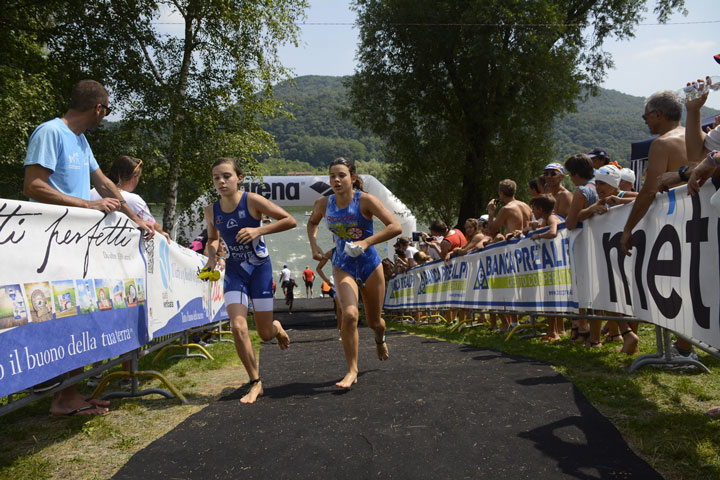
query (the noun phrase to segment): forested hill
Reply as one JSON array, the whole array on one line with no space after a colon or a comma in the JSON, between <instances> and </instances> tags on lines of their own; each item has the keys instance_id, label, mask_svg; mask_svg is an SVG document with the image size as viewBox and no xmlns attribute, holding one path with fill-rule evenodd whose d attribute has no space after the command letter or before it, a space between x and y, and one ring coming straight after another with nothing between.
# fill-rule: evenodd
<instances>
[{"instance_id":1,"label":"forested hill","mask_svg":"<svg viewBox=\"0 0 720 480\"><path fill-rule=\"evenodd\" d=\"M296 120L282 118L274 119L266 128L274 135L280 151L278 156L286 161L300 161L315 167L323 167L340 154L346 155L356 160L384 160L382 152L382 141L376 137L364 134L350 121L342 118L341 110L347 107L346 92L343 82L345 77L303 76L275 87L275 94L280 99L296 106L289 108ZM644 98L628 95L612 90L600 89L599 95L578 104L578 110L557 121L555 129L556 147L556 161L563 161L571 154L586 152L596 146L605 148L613 158L624 164L629 157L631 143L650 137L647 128L641 116L644 110ZM703 113L704 118L720 112L707 109ZM302 165L297 162L293 169L303 169Z\"/></svg>"}]
</instances>

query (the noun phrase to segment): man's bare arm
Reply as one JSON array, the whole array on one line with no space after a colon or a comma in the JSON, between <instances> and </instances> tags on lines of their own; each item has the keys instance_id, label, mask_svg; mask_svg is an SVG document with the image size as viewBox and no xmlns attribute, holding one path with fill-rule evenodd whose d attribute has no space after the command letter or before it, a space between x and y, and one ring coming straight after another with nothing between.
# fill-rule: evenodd
<instances>
[{"instance_id":1,"label":"man's bare arm","mask_svg":"<svg viewBox=\"0 0 720 480\"><path fill-rule=\"evenodd\" d=\"M83 208L93 208L108 213L117 209L120 203L119 201L109 202L92 202L76 197L64 194L53 187L48 183L52 171L39 165L29 165L25 167L24 180L24 194L28 197L38 202L50 204L76 207Z\"/></svg>"},{"instance_id":2,"label":"man's bare arm","mask_svg":"<svg viewBox=\"0 0 720 480\"><path fill-rule=\"evenodd\" d=\"M659 182L658 177L667 170L668 162L668 151L666 145L657 139L651 145L648 157L648 166L644 183L633 204L633 206L625 226L621 240L621 248L626 255L630 255L630 250L632 246L630 242L632 230L644 216L654 200L658 190Z\"/></svg>"}]
</instances>

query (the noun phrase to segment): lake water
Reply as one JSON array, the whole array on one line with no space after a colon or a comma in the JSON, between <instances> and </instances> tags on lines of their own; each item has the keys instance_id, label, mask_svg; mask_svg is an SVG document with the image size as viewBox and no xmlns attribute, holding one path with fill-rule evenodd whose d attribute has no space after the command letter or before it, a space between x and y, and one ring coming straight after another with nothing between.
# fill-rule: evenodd
<instances>
[{"instance_id":1,"label":"lake water","mask_svg":"<svg viewBox=\"0 0 720 480\"><path fill-rule=\"evenodd\" d=\"M265 240L269 250L273 268L273 277L277 283L283 264L287 264L298 286L295 291L297 297L305 297L305 290L302 278L302 272L308 265L314 272L318 262L312 258L306 228L309 215L305 215L312 208L298 207L284 207L297 220L297 227L287 231L273 234L266 236ZM325 252L335 246L332 237L323 220L319 227L317 236L319 245ZM320 287L323 280L316 274L313 290L314 296L320 296ZM162 217L162 205L152 205L151 210L156 219L160 221ZM387 244L375 245L382 259L388 256ZM332 279L332 267L328 264L322 269L326 275ZM376 219L374 223L375 233L383 228L383 224ZM282 298L282 291L278 283L276 298Z\"/></svg>"}]
</instances>

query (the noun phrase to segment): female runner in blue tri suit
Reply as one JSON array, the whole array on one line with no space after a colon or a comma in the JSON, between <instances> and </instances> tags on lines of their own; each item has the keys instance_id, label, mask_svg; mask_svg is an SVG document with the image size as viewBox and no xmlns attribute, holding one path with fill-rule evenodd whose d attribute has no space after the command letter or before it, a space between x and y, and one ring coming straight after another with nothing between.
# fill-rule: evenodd
<instances>
[{"instance_id":1,"label":"female runner in blue tri suit","mask_svg":"<svg viewBox=\"0 0 720 480\"><path fill-rule=\"evenodd\" d=\"M349 159L341 157L331 161L329 172L330 185L334 193L327 197L321 197L315 202L313 212L308 220L307 227L313 258L320 261L325 254L317 244L316 237L320 221L324 217L330 231L334 234L336 251L333 260L335 285L342 316L341 334L348 370L344 378L335 384L340 388L349 388L357 382L359 338L357 329L359 292L362 292L365 316L368 324L374 331L378 358L382 361L390 357L385 340L385 323L381 316L381 311L385 293L385 285L381 261L373 245L390 240L401 233L401 227L393 215L375 196L362 192L362 180L358 177L354 163ZM377 217L385 226L379 233L373 234L373 217Z\"/></svg>"},{"instance_id":2,"label":"female runner in blue tri suit","mask_svg":"<svg viewBox=\"0 0 720 480\"><path fill-rule=\"evenodd\" d=\"M260 195L237 190L243 176L235 161L229 158L219 158L212 166L213 183L221 199L206 207L204 213L208 236L206 251L209 258L205 268L213 271L221 234L228 253L225 270L224 291L225 303L232 329L236 350L249 376L250 391L241 399L241 403L254 403L263 392L258 366L248 333L247 316L250 298L253 304L255 323L260 337L265 341L276 338L280 349L289 348L290 340L280 323L273 319L273 288L272 267L263 235L284 231L296 227L296 221L289 213ZM263 214L273 218L276 222L261 224Z\"/></svg>"}]
</instances>

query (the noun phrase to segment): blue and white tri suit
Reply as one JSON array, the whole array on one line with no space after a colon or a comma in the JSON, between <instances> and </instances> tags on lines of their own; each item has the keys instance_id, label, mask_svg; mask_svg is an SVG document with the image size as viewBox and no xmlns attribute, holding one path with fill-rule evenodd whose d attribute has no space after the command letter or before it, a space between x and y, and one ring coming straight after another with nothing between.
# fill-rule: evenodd
<instances>
[{"instance_id":1,"label":"blue and white tri suit","mask_svg":"<svg viewBox=\"0 0 720 480\"><path fill-rule=\"evenodd\" d=\"M242 229L247 227L258 228L261 224L261 220L253 218L247 206L248 193L243 192L236 208L230 213L222 211L219 200L213 204L213 219L214 225L222 237L228 250L224 283L224 296L226 306L235 303L239 303L249 307L248 297L252 299L254 311L272 311L273 305L272 267L267 248L262 235L247 244L241 244L236 241L236 235Z\"/></svg>"},{"instance_id":2,"label":"blue and white tri suit","mask_svg":"<svg viewBox=\"0 0 720 480\"><path fill-rule=\"evenodd\" d=\"M373 246L368 247L363 254L357 257L351 257L345 253L344 248L347 242L356 242L372 236L374 232L372 219L368 219L363 216L360 209L360 198L363 193L359 190L355 190L353 197L348 207L341 209L337 207L335 194L331 194L328 198L325 218L328 229L334 234L336 246L332 261L333 265L353 276L360 283L364 283L382 261Z\"/></svg>"}]
</instances>

